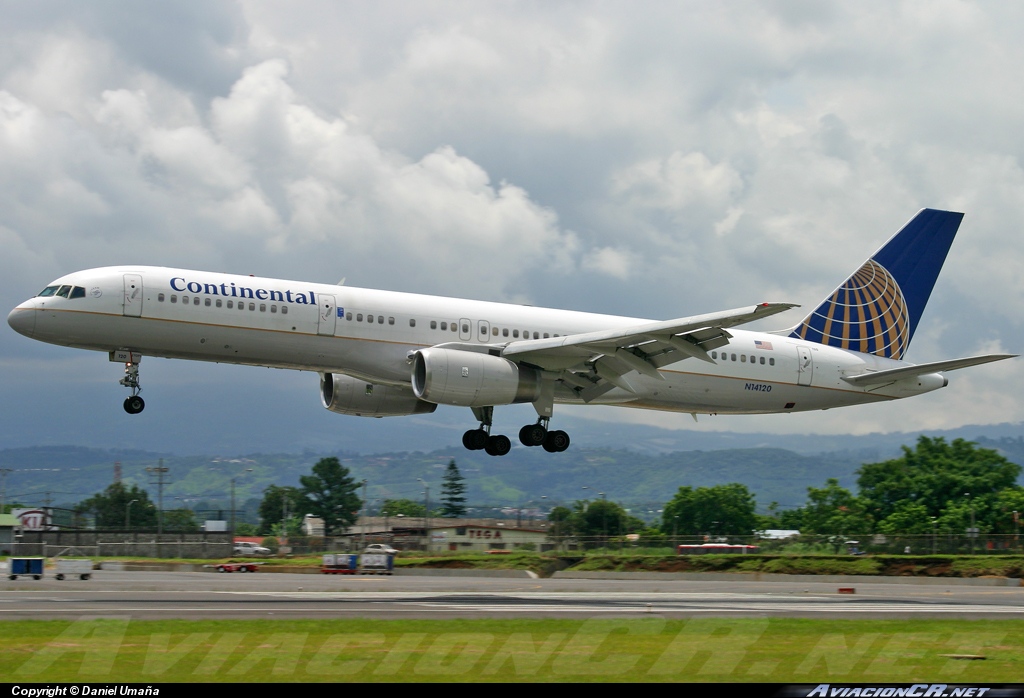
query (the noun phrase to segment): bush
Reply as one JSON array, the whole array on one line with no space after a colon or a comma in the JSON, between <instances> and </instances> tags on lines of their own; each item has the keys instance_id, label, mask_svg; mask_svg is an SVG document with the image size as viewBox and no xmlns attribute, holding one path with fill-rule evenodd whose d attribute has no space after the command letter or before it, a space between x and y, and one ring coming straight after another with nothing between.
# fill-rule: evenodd
<instances>
[{"instance_id":1,"label":"bush","mask_svg":"<svg viewBox=\"0 0 1024 698\"><path fill-rule=\"evenodd\" d=\"M271 553L276 555L279 551L280 545L278 538L270 536L263 539L261 543L262 546L268 548L271 552Z\"/></svg>"}]
</instances>

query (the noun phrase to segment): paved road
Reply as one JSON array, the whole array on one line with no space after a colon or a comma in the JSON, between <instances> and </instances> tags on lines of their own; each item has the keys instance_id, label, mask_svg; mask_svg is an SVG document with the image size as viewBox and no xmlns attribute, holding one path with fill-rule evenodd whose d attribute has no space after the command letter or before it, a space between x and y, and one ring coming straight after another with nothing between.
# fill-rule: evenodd
<instances>
[{"instance_id":1,"label":"paved road","mask_svg":"<svg viewBox=\"0 0 1024 698\"><path fill-rule=\"evenodd\" d=\"M654 613L663 617L754 616L829 618L1024 618L1024 588L950 585L840 584L833 583L669 580L515 579L458 576L448 577L350 577L286 574L219 574L176 572L120 572L100 570L89 580L0 580L0 622L9 619L70 619L99 615L127 615L138 619L347 618L464 618L587 617ZM838 594L839 586L853 586L854 594Z\"/></svg>"}]
</instances>

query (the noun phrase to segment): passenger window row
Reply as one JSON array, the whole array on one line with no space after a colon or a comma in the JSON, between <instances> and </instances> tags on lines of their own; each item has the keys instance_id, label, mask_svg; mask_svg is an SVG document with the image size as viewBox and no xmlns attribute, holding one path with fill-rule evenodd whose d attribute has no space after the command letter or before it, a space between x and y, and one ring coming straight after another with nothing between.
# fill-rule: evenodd
<instances>
[{"instance_id":1,"label":"passenger window row","mask_svg":"<svg viewBox=\"0 0 1024 698\"><path fill-rule=\"evenodd\" d=\"M348 311L344 316L345 321L366 322L372 324L384 324L385 320L383 315L366 314ZM491 327L491 334L496 337L501 336L506 337L531 339L531 331L505 328ZM430 329L442 331L459 332L460 328L459 322L431 320L429 324ZM537 331L532 331L532 339L559 337L559 334L541 333ZM461 328L462 334L470 334L471 328L470 323L462 323ZM387 325L395 325L395 317L388 316ZM409 327L416 327L416 319L410 318Z\"/></svg>"},{"instance_id":2,"label":"passenger window row","mask_svg":"<svg viewBox=\"0 0 1024 698\"><path fill-rule=\"evenodd\" d=\"M225 307L231 309L246 310L246 302L242 300L237 300L237 306L233 299L212 298L206 297L202 299L198 296L181 295L181 304L198 306L202 304L208 307ZM248 302L248 311L256 311L258 306L259 312L265 312L278 313L278 306L274 304ZM176 305L179 301L178 295L171 293L169 297L169 302ZM168 299L167 295L161 292L157 297L158 302L164 302ZM288 306L281 304L280 311L281 315L288 314Z\"/></svg>"},{"instance_id":3,"label":"passenger window row","mask_svg":"<svg viewBox=\"0 0 1024 698\"><path fill-rule=\"evenodd\" d=\"M358 313L346 312L344 319L348 321L364 322L364 313ZM385 320L384 316L380 315L376 316L372 314L367 314L365 317L365 321L370 324L376 323L379 324L384 324ZM391 325L395 325L395 318L389 316L387 319L387 324ZM410 326L415 326L415 321L410 319Z\"/></svg>"},{"instance_id":4,"label":"passenger window row","mask_svg":"<svg viewBox=\"0 0 1024 698\"><path fill-rule=\"evenodd\" d=\"M531 339L531 332L528 330L523 330L520 335L520 330L516 329L502 328L501 331L501 336L506 337L510 336L514 339L522 337L524 339ZM532 331L532 339L548 338L552 336L549 333L544 333L542 334L536 331ZM495 327L492 330L492 336L498 336L499 332L499 328ZM555 333L553 336L558 337L562 335Z\"/></svg>"},{"instance_id":5,"label":"passenger window row","mask_svg":"<svg viewBox=\"0 0 1024 698\"><path fill-rule=\"evenodd\" d=\"M766 360L765 356L759 356L750 355L749 363L754 364L758 363L761 365L766 365ZM733 353L721 352L721 360L728 361L737 362L737 354ZM738 357L739 362L746 363L748 360L747 354L739 354ZM776 360L772 357L767 358L767 365L774 366ZM712 359L718 359L720 354L716 351L712 351L711 354Z\"/></svg>"}]
</instances>

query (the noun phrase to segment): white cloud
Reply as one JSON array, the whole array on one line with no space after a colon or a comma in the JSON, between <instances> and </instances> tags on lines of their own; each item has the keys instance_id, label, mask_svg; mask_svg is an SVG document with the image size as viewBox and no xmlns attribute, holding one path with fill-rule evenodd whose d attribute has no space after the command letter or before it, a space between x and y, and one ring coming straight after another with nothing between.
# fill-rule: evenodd
<instances>
[{"instance_id":1,"label":"white cloud","mask_svg":"<svg viewBox=\"0 0 1024 698\"><path fill-rule=\"evenodd\" d=\"M689 153L674 152L666 158L652 159L634 164L613 175L611 191L627 205L661 209L677 216L683 216L688 208L695 205L719 209L731 201L741 191L742 183L739 174L726 163L713 164L705 154L697 152Z\"/></svg>"},{"instance_id":2,"label":"white cloud","mask_svg":"<svg viewBox=\"0 0 1024 698\"><path fill-rule=\"evenodd\" d=\"M626 280L630 275L635 262L632 254L626 250L607 247L594 250L583 259L583 268L592 269L616 278Z\"/></svg>"}]
</instances>

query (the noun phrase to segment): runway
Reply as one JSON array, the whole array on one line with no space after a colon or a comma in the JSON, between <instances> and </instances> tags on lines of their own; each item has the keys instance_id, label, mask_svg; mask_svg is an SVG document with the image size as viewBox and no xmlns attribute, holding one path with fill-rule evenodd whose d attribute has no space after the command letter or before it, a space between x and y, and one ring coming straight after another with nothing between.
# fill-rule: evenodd
<instances>
[{"instance_id":1,"label":"runway","mask_svg":"<svg viewBox=\"0 0 1024 698\"><path fill-rule=\"evenodd\" d=\"M664 618L723 617L876 618L948 618L971 619L1024 618L1024 588L965 586L952 579L947 586L863 583L841 585L855 593L840 593L837 583L738 581L663 581L608 579L506 579L468 576L436 577L348 577L270 573L222 575L190 572L120 572L100 570L89 581L20 578L0 581L0 619L76 619L86 616L128 616L139 619L377 618L382 619L507 618L572 618L655 614Z\"/></svg>"}]
</instances>

